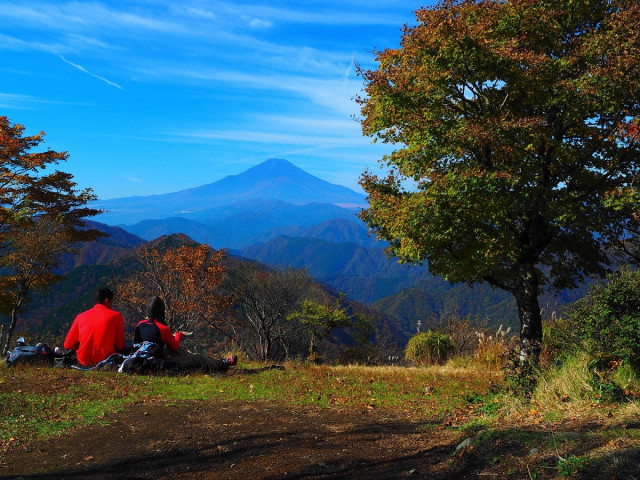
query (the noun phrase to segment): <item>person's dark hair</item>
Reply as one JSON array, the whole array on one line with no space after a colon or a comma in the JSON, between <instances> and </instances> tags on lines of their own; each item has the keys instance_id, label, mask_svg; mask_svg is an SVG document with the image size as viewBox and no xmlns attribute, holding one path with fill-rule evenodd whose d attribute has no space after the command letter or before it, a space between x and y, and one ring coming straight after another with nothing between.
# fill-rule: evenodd
<instances>
[{"instance_id":1,"label":"person's dark hair","mask_svg":"<svg viewBox=\"0 0 640 480\"><path fill-rule=\"evenodd\" d=\"M146 309L146 316L152 319L157 320L163 324L165 324L165 304L163 300L158 296L154 296L147 302Z\"/></svg>"},{"instance_id":2,"label":"person's dark hair","mask_svg":"<svg viewBox=\"0 0 640 480\"><path fill-rule=\"evenodd\" d=\"M104 287L100 288L98 288L95 294L94 299L96 304L104 304L105 300L113 300L114 296L114 295L113 291L108 288Z\"/></svg>"}]
</instances>

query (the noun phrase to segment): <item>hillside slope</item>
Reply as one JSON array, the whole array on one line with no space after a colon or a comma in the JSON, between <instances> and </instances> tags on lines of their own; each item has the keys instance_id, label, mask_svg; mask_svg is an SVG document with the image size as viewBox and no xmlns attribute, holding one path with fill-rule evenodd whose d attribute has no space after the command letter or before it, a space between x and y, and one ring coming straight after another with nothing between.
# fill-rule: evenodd
<instances>
[{"instance_id":1,"label":"hillside slope","mask_svg":"<svg viewBox=\"0 0 640 480\"><path fill-rule=\"evenodd\" d=\"M279 230L289 230L298 233L325 223L325 230L330 230L329 221L356 220L356 211L329 204L313 203L302 205L296 205L276 200L263 202L247 202L235 209L224 209L220 211L204 212L200 215L147 220L131 225L123 225L124 229L146 240L151 240L160 236L178 233L184 233L198 242L207 243L214 248L238 249L265 239L273 238ZM334 227L340 231L339 222ZM204 215L216 215L210 219Z\"/></svg>"}]
</instances>

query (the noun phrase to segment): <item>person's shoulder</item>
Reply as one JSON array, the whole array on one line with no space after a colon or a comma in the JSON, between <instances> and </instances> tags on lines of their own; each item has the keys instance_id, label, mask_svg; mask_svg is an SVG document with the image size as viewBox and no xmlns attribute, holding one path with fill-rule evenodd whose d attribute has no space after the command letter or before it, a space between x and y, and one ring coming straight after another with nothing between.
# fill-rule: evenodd
<instances>
[{"instance_id":1,"label":"person's shoulder","mask_svg":"<svg viewBox=\"0 0 640 480\"><path fill-rule=\"evenodd\" d=\"M164 324L159 321L154 319L154 321L153 323L160 329L165 329L170 330L168 326Z\"/></svg>"},{"instance_id":2,"label":"person's shoulder","mask_svg":"<svg viewBox=\"0 0 640 480\"><path fill-rule=\"evenodd\" d=\"M116 319L123 319L123 317L121 313L117 311L103 306L103 310L104 314L107 318Z\"/></svg>"},{"instance_id":3,"label":"person's shoulder","mask_svg":"<svg viewBox=\"0 0 640 480\"><path fill-rule=\"evenodd\" d=\"M76 315L75 319L77 320L81 318L85 317L91 314L94 309L94 307L93 307L89 309L81 312Z\"/></svg>"}]
</instances>

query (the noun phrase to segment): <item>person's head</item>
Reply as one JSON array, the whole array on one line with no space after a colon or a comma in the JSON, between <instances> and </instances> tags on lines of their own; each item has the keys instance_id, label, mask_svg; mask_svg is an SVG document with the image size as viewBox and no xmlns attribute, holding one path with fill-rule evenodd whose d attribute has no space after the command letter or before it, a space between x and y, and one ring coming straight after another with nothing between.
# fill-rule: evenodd
<instances>
[{"instance_id":1,"label":"person's head","mask_svg":"<svg viewBox=\"0 0 640 480\"><path fill-rule=\"evenodd\" d=\"M165 303L159 296L155 296L150 298L146 306L146 316L152 319L157 320L164 324L165 322Z\"/></svg>"},{"instance_id":2,"label":"person's head","mask_svg":"<svg viewBox=\"0 0 640 480\"><path fill-rule=\"evenodd\" d=\"M111 308L113 304L114 293L110 289L105 287L97 288L94 299L96 304L101 304Z\"/></svg>"}]
</instances>

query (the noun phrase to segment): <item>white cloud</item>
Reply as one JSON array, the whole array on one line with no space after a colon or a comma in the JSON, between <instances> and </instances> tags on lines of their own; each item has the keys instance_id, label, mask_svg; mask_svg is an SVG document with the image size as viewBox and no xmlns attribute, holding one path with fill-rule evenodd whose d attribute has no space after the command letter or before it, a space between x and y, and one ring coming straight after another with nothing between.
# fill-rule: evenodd
<instances>
[{"instance_id":1,"label":"white cloud","mask_svg":"<svg viewBox=\"0 0 640 480\"><path fill-rule=\"evenodd\" d=\"M8 19L30 27L47 27L53 30L71 31L78 30L91 30L97 26L114 28L121 30L134 27L141 29L165 32L172 32L180 29L174 21L162 19L155 14L149 13L147 15L131 13L108 7L98 2L80 2L52 3L44 2L29 2L29 4L20 4L8 2L0 4L0 19Z\"/></svg>"},{"instance_id":2,"label":"white cloud","mask_svg":"<svg viewBox=\"0 0 640 480\"><path fill-rule=\"evenodd\" d=\"M200 68L193 68L167 65L149 65L139 72L164 80L169 78L178 83L187 83L192 82L204 87L217 91L220 84L230 86L235 89L248 89L259 91L266 89L276 92L282 92L295 95L300 98L306 98L318 105L346 116L356 114L358 110L352 98L361 90L361 83L356 79L347 80L341 77L338 69L332 77L333 71L288 72L280 70L270 71L256 67L252 70L239 71L239 70L206 67ZM245 97L251 95L247 90Z\"/></svg>"},{"instance_id":3,"label":"white cloud","mask_svg":"<svg viewBox=\"0 0 640 480\"><path fill-rule=\"evenodd\" d=\"M183 12L190 16L195 17L201 19L214 20L218 17L212 12L201 8L197 8L186 6Z\"/></svg>"},{"instance_id":4,"label":"white cloud","mask_svg":"<svg viewBox=\"0 0 640 480\"><path fill-rule=\"evenodd\" d=\"M183 136L188 138L207 139L250 142L274 144L297 145L315 145L327 141L326 137L310 136L282 133L272 133L255 130L212 130L210 131L204 131L189 133L184 133Z\"/></svg>"},{"instance_id":5,"label":"white cloud","mask_svg":"<svg viewBox=\"0 0 640 480\"><path fill-rule=\"evenodd\" d=\"M0 34L0 49L3 49L17 51L39 51L51 53L58 53L63 47L56 43L46 43L38 41L28 41L7 35Z\"/></svg>"},{"instance_id":6,"label":"white cloud","mask_svg":"<svg viewBox=\"0 0 640 480\"><path fill-rule=\"evenodd\" d=\"M360 132L360 127L359 123L348 118L343 117L335 118L323 117L325 118L313 117L278 115L261 114L253 117L254 122L263 125L277 126L281 129L285 129L289 131L296 130L331 132L331 135L350 136L355 132Z\"/></svg>"},{"instance_id":7,"label":"white cloud","mask_svg":"<svg viewBox=\"0 0 640 480\"><path fill-rule=\"evenodd\" d=\"M226 142L246 142L304 147L321 148L351 147L366 145L369 141L360 135L360 126L356 123L348 120L312 119L301 117L294 117L261 115L252 119L252 128L216 128L174 132L170 135L189 139L206 141L211 140L222 140Z\"/></svg>"},{"instance_id":8,"label":"white cloud","mask_svg":"<svg viewBox=\"0 0 640 480\"><path fill-rule=\"evenodd\" d=\"M273 22L266 20L256 18L252 18L251 20L250 18L248 23L251 28L258 29L269 29L273 27Z\"/></svg>"},{"instance_id":9,"label":"white cloud","mask_svg":"<svg viewBox=\"0 0 640 480\"><path fill-rule=\"evenodd\" d=\"M355 57L356 56L352 55L351 60L345 70L344 74L344 78L345 82L348 81L351 76L352 71L355 64Z\"/></svg>"},{"instance_id":10,"label":"white cloud","mask_svg":"<svg viewBox=\"0 0 640 480\"><path fill-rule=\"evenodd\" d=\"M90 104L78 102L57 101L53 100L38 98L33 96L20 94L16 94L0 93L0 108L25 110L38 108L35 106L49 104L60 105L83 106L87 106Z\"/></svg>"},{"instance_id":11,"label":"white cloud","mask_svg":"<svg viewBox=\"0 0 640 480\"><path fill-rule=\"evenodd\" d=\"M145 183L145 180L136 177L130 176L123 176L124 179L134 183L138 183L140 184Z\"/></svg>"},{"instance_id":12,"label":"white cloud","mask_svg":"<svg viewBox=\"0 0 640 480\"><path fill-rule=\"evenodd\" d=\"M0 108L9 109L25 109L32 108L32 106L35 101L32 97L23 95L13 94L6 94L0 93Z\"/></svg>"},{"instance_id":13,"label":"white cloud","mask_svg":"<svg viewBox=\"0 0 640 480\"><path fill-rule=\"evenodd\" d=\"M369 13L370 9L366 8L355 10L351 8L341 11L340 2L320 2L313 5L306 4L303 8L298 2L292 2L291 8L280 8L268 6L261 4L250 4L238 5L233 3L217 2L216 9L230 17L241 15L250 10L256 18L266 19L279 23L284 22L304 24L329 25L402 25L402 19L393 14L382 12Z\"/></svg>"}]
</instances>

